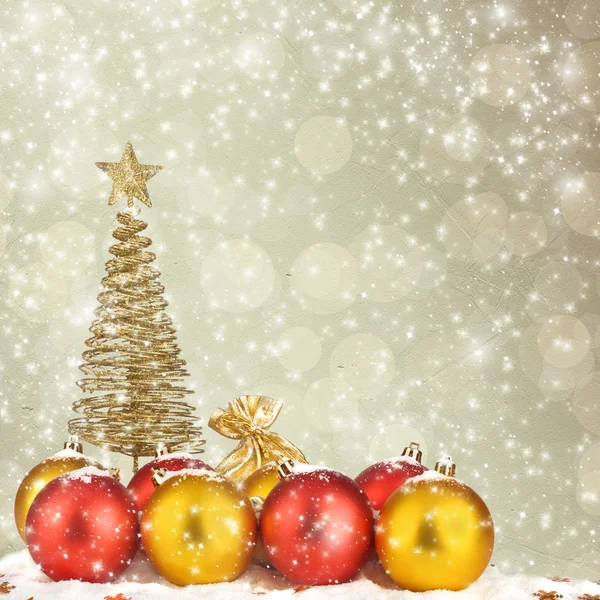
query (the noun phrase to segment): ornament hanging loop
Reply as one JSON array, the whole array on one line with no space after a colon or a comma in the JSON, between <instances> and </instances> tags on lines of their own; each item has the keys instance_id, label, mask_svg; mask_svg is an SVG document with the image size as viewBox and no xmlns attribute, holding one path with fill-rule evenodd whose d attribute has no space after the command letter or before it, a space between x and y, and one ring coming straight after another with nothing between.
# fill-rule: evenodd
<instances>
[{"instance_id":1,"label":"ornament hanging loop","mask_svg":"<svg viewBox=\"0 0 600 600\"><path fill-rule=\"evenodd\" d=\"M68 441L64 443L64 449L68 449L83 454L83 446L79 439L77 435L70 435Z\"/></svg>"},{"instance_id":2,"label":"ornament hanging loop","mask_svg":"<svg viewBox=\"0 0 600 600\"><path fill-rule=\"evenodd\" d=\"M282 480L292 474L295 465L295 461L288 458L286 458L281 460L278 464L277 471L278 471L278 475Z\"/></svg>"},{"instance_id":3,"label":"ornament hanging loop","mask_svg":"<svg viewBox=\"0 0 600 600\"><path fill-rule=\"evenodd\" d=\"M449 477L455 477L456 468L456 464L452 460L451 455L443 455L438 461L435 466L435 471Z\"/></svg>"},{"instance_id":4,"label":"ornament hanging loop","mask_svg":"<svg viewBox=\"0 0 600 600\"><path fill-rule=\"evenodd\" d=\"M409 446L403 450L402 455L407 457L412 458L421 464L422 462L422 452L420 449L420 444L417 442L410 442Z\"/></svg>"},{"instance_id":5,"label":"ornament hanging loop","mask_svg":"<svg viewBox=\"0 0 600 600\"><path fill-rule=\"evenodd\" d=\"M161 442L159 442L156 447L155 452L155 458L166 455L166 454L170 454L172 453L172 449L170 446L166 445Z\"/></svg>"},{"instance_id":6,"label":"ornament hanging loop","mask_svg":"<svg viewBox=\"0 0 600 600\"><path fill-rule=\"evenodd\" d=\"M152 468L152 475L151 480L155 488L157 488L165 481L167 472L168 470L164 468Z\"/></svg>"}]
</instances>

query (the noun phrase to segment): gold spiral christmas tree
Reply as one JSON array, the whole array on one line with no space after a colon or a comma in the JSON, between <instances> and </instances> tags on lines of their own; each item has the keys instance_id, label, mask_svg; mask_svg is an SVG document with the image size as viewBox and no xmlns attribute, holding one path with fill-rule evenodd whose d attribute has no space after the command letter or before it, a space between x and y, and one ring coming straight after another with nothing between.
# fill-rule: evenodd
<instances>
[{"instance_id":1,"label":"gold spiral christmas tree","mask_svg":"<svg viewBox=\"0 0 600 600\"><path fill-rule=\"evenodd\" d=\"M137 218L140 209L132 205L134 197L151 207L145 182L163 167L138 164L132 145L128 143L120 163L97 163L114 181L109 206L126 196L129 208L117 214L118 227L112 235L119 242L108 249L114 257L106 263L107 276L102 279L103 291L97 296L100 304L95 313L96 317L90 329L94 336L85 341L89 349L83 353L84 363L80 367L86 377L77 382L85 395L73 404L73 409L83 415L69 422L70 432L91 443L133 457L136 472L139 457L154 455L157 443L161 442L175 449L184 449L189 452L202 452L203 439L192 407L182 400L191 391L182 384L188 374L178 346L172 321L165 311L168 304L163 295L164 289L159 280L160 273L152 264L156 255L146 249L152 244L151 238L139 235L148 225Z\"/></svg>"}]
</instances>

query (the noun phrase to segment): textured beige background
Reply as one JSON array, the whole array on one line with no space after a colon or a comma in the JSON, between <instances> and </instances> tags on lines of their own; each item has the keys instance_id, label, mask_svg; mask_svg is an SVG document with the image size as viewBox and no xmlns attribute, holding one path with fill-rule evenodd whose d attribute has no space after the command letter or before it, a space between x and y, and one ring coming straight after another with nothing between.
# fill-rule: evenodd
<instances>
[{"instance_id":1,"label":"textured beige background","mask_svg":"<svg viewBox=\"0 0 600 600\"><path fill-rule=\"evenodd\" d=\"M600 571L600 373L597 366L600 331L598 236L600 232L600 166L597 128L600 109L600 5L592 0L372 2L363 1L113 0L4 0L0 6L0 188L2 269L0 443L0 553L22 548L12 522L12 502L20 479L29 468L62 446L71 403L77 396L78 363L91 319L116 212L107 206L110 185L93 161L117 159L130 138L142 162L165 164L165 170L148 184L155 206L144 211L192 377L198 411L206 424L211 411L241 393L265 393L286 402L275 429L302 447L310 459L356 474L372 461L399 453L407 441L422 440L430 466L442 450L454 454L460 475L489 501L499 531L495 562L504 570L597 578ZM206 459L214 465L233 444L207 431ZM90 449L97 457L127 469L131 462Z\"/></svg>"}]
</instances>

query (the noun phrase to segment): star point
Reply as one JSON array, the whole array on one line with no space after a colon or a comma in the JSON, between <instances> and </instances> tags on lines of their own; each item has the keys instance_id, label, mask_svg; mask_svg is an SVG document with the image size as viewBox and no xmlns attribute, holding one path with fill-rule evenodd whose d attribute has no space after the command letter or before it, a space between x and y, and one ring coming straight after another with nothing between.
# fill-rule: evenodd
<instances>
[{"instance_id":1,"label":"star point","mask_svg":"<svg viewBox=\"0 0 600 600\"><path fill-rule=\"evenodd\" d=\"M113 205L122 198L126 197L128 201L128 207L132 207L134 197L149 207L152 207L146 184L147 181L164 167L157 165L140 165L138 161L130 141L128 141L120 162L116 163L106 162L96 162L96 166L108 174L114 182L108 204Z\"/></svg>"}]
</instances>

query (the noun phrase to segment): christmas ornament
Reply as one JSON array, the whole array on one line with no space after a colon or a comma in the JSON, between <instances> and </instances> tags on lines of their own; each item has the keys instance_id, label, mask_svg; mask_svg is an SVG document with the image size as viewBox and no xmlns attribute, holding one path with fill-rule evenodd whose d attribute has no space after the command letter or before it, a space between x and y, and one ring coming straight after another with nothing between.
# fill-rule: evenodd
<instances>
[{"instance_id":1,"label":"christmas ornament","mask_svg":"<svg viewBox=\"0 0 600 600\"><path fill-rule=\"evenodd\" d=\"M487 566L492 554L494 542L494 527L490 513L484 502L470 487L454 478L455 466L450 457L443 457L436 465L436 471L427 471L422 475L409 481L390 495L381 510L376 525L375 544L378 556L387 573L401 587L414 592L420 592L438 589L458 591L466 588L478 579Z\"/></svg>"},{"instance_id":2,"label":"christmas ornament","mask_svg":"<svg viewBox=\"0 0 600 600\"><path fill-rule=\"evenodd\" d=\"M70 471L93 465L102 468L99 464L82 453L82 446L79 442L77 436L70 436L69 441L64 444L64 450L59 452L48 458L31 469L24 478L16 494L14 510L15 522L21 538L26 541L25 525L28 512L33 501L39 492L43 489L45 485L58 476Z\"/></svg>"},{"instance_id":3,"label":"christmas ornament","mask_svg":"<svg viewBox=\"0 0 600 600\"><path fill-rule=\"evenodd\" d=\"M190 454L181 452L176 453L172 453L169 448L159 443L155 452L156 458L145 465L133 476L127 487L135 504L138 511L143 510L145 504L155 490L155 486L152 480L154 474L154 470L162 468L168 471L179 471L183 469L204 469L213 470L210 466Z\"/></svg>"},{"instance_id":4,"label":"christmas ornament","mask_svg":"<svg viewBox=\"0 0 600 600\"><path fill-rule=\"evenodd\" d=\"M216 409L209 420L209 427L226 437L241 440L237 447L215 468L237 483L241 482L264 464L271 461L278 461L286 457L305 464L306 459L299 449L281 436L268 430L276 419L282 407L282 403L265 396L242 396L230 402L226 410Z\"/></svg>"},{"instance_id":5,"label":"christmas ornament","mask_svg":"<svg viewBox=\"0 0 600 600\"><path fill-rule=\"evenodd\" d=\"M96 318L91 327L92 337L85 342L88 348L83 354L84 364L80 367L85 376L78 384L85 395L73 404L73 409L84 416L69 421L69 430L83 439L107 449L134 457L133 470L137 472L139 456L153 456L157 442L165 442L174 449L184 449L192 453L201 452L201 431L191 406L181 400L192 392L181 383L188 374L181 358L172 321L165 311L164 287L159 282L160 272L151 265L156 256L147 250L152 241L140 234L148 225L136 218L141 210L133 207L133 197L151 207L146 182L163 167L138 164L132 145L128 143L120 163L97 163L98 167L107 172L114 182L109 204L113 204L120 198L127 197L128 208L116 214L119 226L112 235L119 243L110 246L109 252L115 257L106 263L107 276L102 280L104 290L98 297L100 305L95 312Z\"/></svg>"},{"instance_id":6,"label":"christmas ornament","mask_svg":"<svg viewBox=\"0 0 600 600\"><path fill-rule=\"evenodd\" d=\"M126 489L107 472L93 467L86 467L60 476L51 481L36 497L27 516L27 545L33 560L45 574L55 581L74 579L95 583L104 583L115 579L133 560L138 546L138 532L137 513Z\"/></svg>"},{"instance_id":7,"label":"christmas ornament","mask_svg":"<svg viewBox=\"0 0 600 600\"><path fill-rule=\"evenodd\" d=\"M372 512L366 495L352 479L334 470L300 465L285 461L280 466L281 480L266 498L260 517L260 535L269 559L273 566L292 582L300 584L317 585L340 583L348 580L357 572L365 561L371 543L373 521Z\"/></svg>"},{"instance_id":8,"label":"christmas ornament","mask_svg":"<svg viewBox=\"0 0 600 600\"><path fill-rule=\"evenodd\" d=\"M247 478L240 484L240 489L250 498L255 497L259 497L264 500L275 486L279 483L280 479L278 464L273 461L267 463L258 469Z\"/></svg>"},{"instance_id":9,"label":"christmas ornament","mask_svg":"<svg viewBox=\"0 0 600 600\"><path fill-rule=\"evenodd\" d=\"M404 451L401 457L394 458L378 462L363 470L355 479L356 483L361 487L368 497L373 509L379 511L390 494L411 478L420 475L428 469L421 464L422 454L418 443L412 442Z\"/></svg>"},{"instance_id":10,"label":"christmas ornament","mask_svg":"<svg viewBox=\"0 0 600 600\"><path fill-rule=\"evenodd\" d=\"M251 562L257 534L257 524L253 508L248 498L231 482L223 476L213 471L203 470L186 470L173 473L158 470L154 479L159 485L146 504L141 518L141 538L145 553L157 571L171 583L183 585L231 581L241 574Z\"/></svg>"},{"instance_id":11,"label":"christmas ornament","mask_svg":"<svg viewBox=\"0 0 600 600\"><path fill-rule=\"evenodd\" d=\"M241 490L251 499L258 517L259 518L265 499L272 490L280 481L278 466L276 462L269 462L250 475L240 486ZM257 543L254 558L254 562L266 567L271 566L262 542L259 536Z\"/></svg>"}]
</instances>

